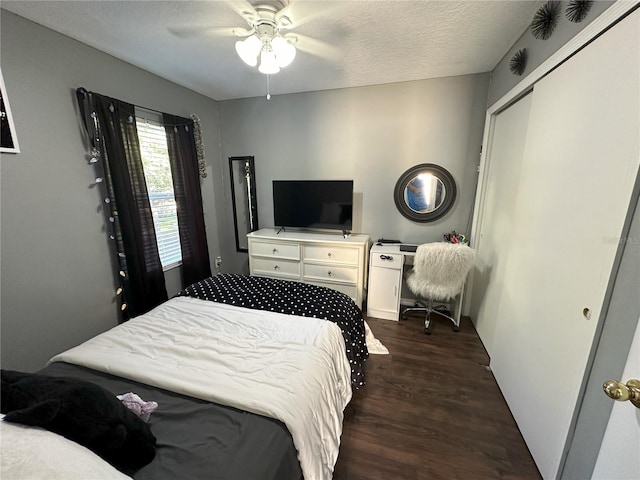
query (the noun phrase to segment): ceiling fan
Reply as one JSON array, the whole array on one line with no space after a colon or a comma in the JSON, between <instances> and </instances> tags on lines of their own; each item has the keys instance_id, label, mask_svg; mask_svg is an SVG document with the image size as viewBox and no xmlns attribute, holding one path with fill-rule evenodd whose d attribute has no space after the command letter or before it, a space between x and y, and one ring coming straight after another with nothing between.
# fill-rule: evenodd
<instances>
[{"instance_id":1,"label":"ceiling fan","mask_svg":"<svg viewBox=\"0 0 640 480\"><path fill-rule=\"evenodd\" d=\"M297 37L292 34L287 34L286 30L292 28L293 23L286 13L287 7L279 10L274 5L255 5L253 12L244 12L243 16L251 28L237 34L246 35L245 39L236 42L235 47L238 54L243 61L250 66L259 65L258 71L265 74L273 74L292 63L296 55L296 49Z\"/></svg>"},{"instance_id":2,"label":"ceiling fan","mask_svg":"<svg viewBox=\"0 0 640 480\"><path fill-rule=\"evenodd\" d=\"M324 42L293 31L323 12L316 7L314 11L301 12L303 8L309 8L309 2L285 3L278 0L260 0L254 4L242 0L225 3L246 21L247 27L218 28L212 27L169 28L171 32L178 36L190 36L205 31L219 35L232 35L243 39L236 42L235 47L240 58L250 66L258 66L258 71L267 75L276 73L290 64L295 58L297 50L326 58L336 58L339 54L338 50Z\"/></svg>"}]
</instances>

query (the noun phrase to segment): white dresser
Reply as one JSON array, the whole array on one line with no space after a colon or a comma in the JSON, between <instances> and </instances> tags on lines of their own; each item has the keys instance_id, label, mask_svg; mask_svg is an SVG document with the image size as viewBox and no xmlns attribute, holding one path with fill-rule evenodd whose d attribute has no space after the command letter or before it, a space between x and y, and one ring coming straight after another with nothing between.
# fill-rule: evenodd
<instances>
[{"instance_id":1,"label":"white dresser","mask_svg":"<svg viewBox=\"0 0 640 480\"><path fill-rule=\"evenodd\" d=\"M364 234L352 235L346 238L339 234L303 232L299 231L282 231L278 234L276 229L262 229L248 234L249 266L251 275L287 279L332 288L348 295L361 307L365 294L370 237Z\"/></svg>"}]
</instances>

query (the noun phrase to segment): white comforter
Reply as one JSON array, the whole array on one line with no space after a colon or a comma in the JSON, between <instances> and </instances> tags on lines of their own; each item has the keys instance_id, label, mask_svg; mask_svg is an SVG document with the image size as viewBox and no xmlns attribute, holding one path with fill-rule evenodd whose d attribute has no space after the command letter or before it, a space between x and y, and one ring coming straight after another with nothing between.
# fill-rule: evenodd
<instances>
[{"instance_id":1,"label":"white comforter","mask_svg":"<svg viewBox=\"0 0 640 480\"><path fill-rule=\"evenodd\" d=\"M305 480L330 479L338 455L344 408L351 398L350 369L341 332L338 326L329 321L253 310L184 297L177 297L157 307L147 314L137 317L51 359L80 365L180 393L278 419L287 426L292 436Z\"/></svg>"}]
</instances>

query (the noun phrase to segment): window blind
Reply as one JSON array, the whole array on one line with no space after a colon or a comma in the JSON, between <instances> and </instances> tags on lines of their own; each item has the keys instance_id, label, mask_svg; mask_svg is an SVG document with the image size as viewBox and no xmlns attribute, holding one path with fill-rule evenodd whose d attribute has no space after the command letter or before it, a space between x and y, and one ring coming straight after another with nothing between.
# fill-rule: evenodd
<instances>
[{"instance_id":1,"label":"window blind","mask_svg":"<svg viewBox=\"0 0 640 480\"><path fill-rule=\"evenodd\" d=\"M175 200L165 130L160 123L150 119L138 117L136 120L144 171L154 223L160 259L164 270L180 263L182 259ZM152 116L153 112L144 112L145 117Z\"/></svg>"}]
</instances>

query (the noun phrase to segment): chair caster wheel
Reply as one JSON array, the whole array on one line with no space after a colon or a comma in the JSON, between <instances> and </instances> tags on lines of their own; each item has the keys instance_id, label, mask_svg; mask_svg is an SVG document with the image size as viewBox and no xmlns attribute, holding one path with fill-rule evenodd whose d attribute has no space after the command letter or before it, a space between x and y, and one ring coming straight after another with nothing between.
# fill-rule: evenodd
<instances>
[{"instance_id":1,"label":"chair caster wheel","mask_svg":"<svg viewBox=\"0 0 640 480\"><path fill-rule=\"evenodd\" d=\"M430 335L432 333L430 328L426 328L425 327L424 332L426 335Z\"/></svg>"},{"instance_id":2,"label":"chair caster wheel","mask_svg":"<svg viewBox=\"0 0 640 480\"><path fill-rule=\"evenodd\" d=\"M460 329L459 326L455 325L453 327L453 331L455 332L459 332Z\"/></svg>"},{"instance_id":3,"label":"chair caster wheel","mask_svg":"<svg viewBox=\"0 0 640 480\"><path fill-rule=\"evenodd\" d=\"M405 314L401 314L400 318L402 319L400 320L407 320L407 315Z\"/></svg>"}]
</instances>

